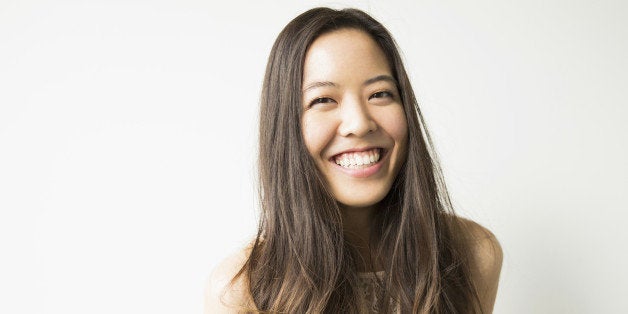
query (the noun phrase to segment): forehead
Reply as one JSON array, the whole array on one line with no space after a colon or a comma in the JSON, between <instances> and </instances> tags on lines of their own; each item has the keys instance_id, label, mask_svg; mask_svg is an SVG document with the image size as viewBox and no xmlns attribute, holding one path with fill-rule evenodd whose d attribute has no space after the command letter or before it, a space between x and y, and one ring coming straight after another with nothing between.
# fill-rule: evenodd
<instances>
[{"instance_id":1,"label":"forehead","mask_svg":"<svg viewBox=\"0 0 628 314\"><path fill-rule=\"evenodd\" d=\"M378 44L372 39L370 35L363 31L355 29L341 29L324 34L317 38L311 45L306 54L303 78L304 83L315 80L326 80L339 81L368 78L378 75L386 74L391 75L391 71L386 56Z\"/></svg>"}]
</instances>

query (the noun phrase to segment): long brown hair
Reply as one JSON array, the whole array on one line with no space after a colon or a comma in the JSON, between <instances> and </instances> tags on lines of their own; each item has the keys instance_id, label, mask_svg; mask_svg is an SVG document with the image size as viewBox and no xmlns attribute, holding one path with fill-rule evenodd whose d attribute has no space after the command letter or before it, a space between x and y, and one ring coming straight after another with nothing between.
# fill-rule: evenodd
<instances>
[{"instance_id":1,"label":"long brown hair","mask_svg":"<svg viewBox=\"0 0 628 314\"><path fill-rule=\"evenodd\" d=\"M248 259L236 277L243 275L255 307L262 312L311 313L358 313L360 306L356 261L358 254L345 238L339 206L328 190L304 143L301 131L303 65L306 53L312 42L322 34L345 28L354 28L369 34L384 52L398 85L408 126L407 154L405 162L387 196L382 200L372 228L372 255L384 266L385 272L378 282L385 293L378 303L382 312L390 312L392 303L403 313L471 313L480 311L477 294L471 281L466 249L459 236L461 226L455 217L431 141L394 40L384 26L364 12L356 9L335 10L327 8L315 8L303 13L290 22L280 33L273 46L268 60L261 98L259 146L259 171L261 210L259 229Z\"/></svg>"}]
</instances>

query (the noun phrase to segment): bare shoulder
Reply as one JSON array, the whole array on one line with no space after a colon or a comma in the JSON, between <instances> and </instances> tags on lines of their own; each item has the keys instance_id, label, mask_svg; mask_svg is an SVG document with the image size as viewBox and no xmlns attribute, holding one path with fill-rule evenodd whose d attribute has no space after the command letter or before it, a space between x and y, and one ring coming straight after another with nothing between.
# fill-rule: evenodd
<instances>
[{"instance_id":1,"label":"bare shoulder","mask_svg":"<svg viewBox=\"0 0 628 314\"><path fill-rule=\"evenodd\" d=\"M207 282L205 293L204 307L206 314L213 313L239 313L247 309L251 309L253 303L251 299L248 287L246 283L245 276L240 276L236 279L232 280L238 273L246 261L250 253L250 246L230 255L214 268Z\"/></svg>"},{"instance_id":2,"label":"bare shoulder","mask_svg":"<svg viewBox=\"0 0 628 314\"><path fill-rule=\"evenodd\" d=\"M466 234L464 238L469 250L469 258L471 274L471 278L477 290L484 311L488 313L492 312L493 306L495 301L502 264L503 256L503 252L500 244L494 234L490 231L477 223L467 219L459 218L462 226Z\"/></svg>"},{"instance_id":3,"label":"bare shoulder","mask_svg":"<svg viewBox=\"0 0 628 314\"><path fill-rule=\"evenodd\" d=\"M473 221L459 217L461 223L467 232L466 239L467 243L471 250L470 252L477 268L476 270L482 273L488 273L498 271L501 269L503 254L501 246L496 237L492 232L479 224Z\"/></svg>"}]
</instances>

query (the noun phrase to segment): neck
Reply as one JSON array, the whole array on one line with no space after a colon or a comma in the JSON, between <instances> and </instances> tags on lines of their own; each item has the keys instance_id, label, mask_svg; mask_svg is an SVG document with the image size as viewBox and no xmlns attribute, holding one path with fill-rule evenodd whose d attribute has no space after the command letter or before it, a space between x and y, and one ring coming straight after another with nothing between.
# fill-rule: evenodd
<instances>
[{"instance_id":1,"label":"neck","mask_svg":"<svg viewBox=\"0 0 628 314\"><path fill-rule=\"evenodd\" d=\"M377 268L373 261L371 259L370 236L372 223L377 209L376 206L360 207L361 208L342 206L341 204L341 212L343 220L343 225L345 236L350 244L356 249L360 256L357 262L358 271L371 271Z\"/></svg>"}]
</instances>

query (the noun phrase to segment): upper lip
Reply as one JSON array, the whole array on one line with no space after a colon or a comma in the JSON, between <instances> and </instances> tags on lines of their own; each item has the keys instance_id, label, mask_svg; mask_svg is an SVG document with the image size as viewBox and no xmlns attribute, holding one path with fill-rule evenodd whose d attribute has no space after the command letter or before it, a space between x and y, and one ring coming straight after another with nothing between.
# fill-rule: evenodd
<instances>
[{"instance_id":1,"label":"upper lip","mask_svg":"<svg viewBox=\"0 0 628 314\"><path fill-rule=\"evenodd\" d=\"M334 154L330 157L330 160L332 160L337 156L346 153L350 153L361 152L370 150L375 149L380 149L381 151L385 151L385 149L383 147L379 146L366 146L368 147L352 148L342 151L338 152Z\"/></svg>"}]
</instances>

